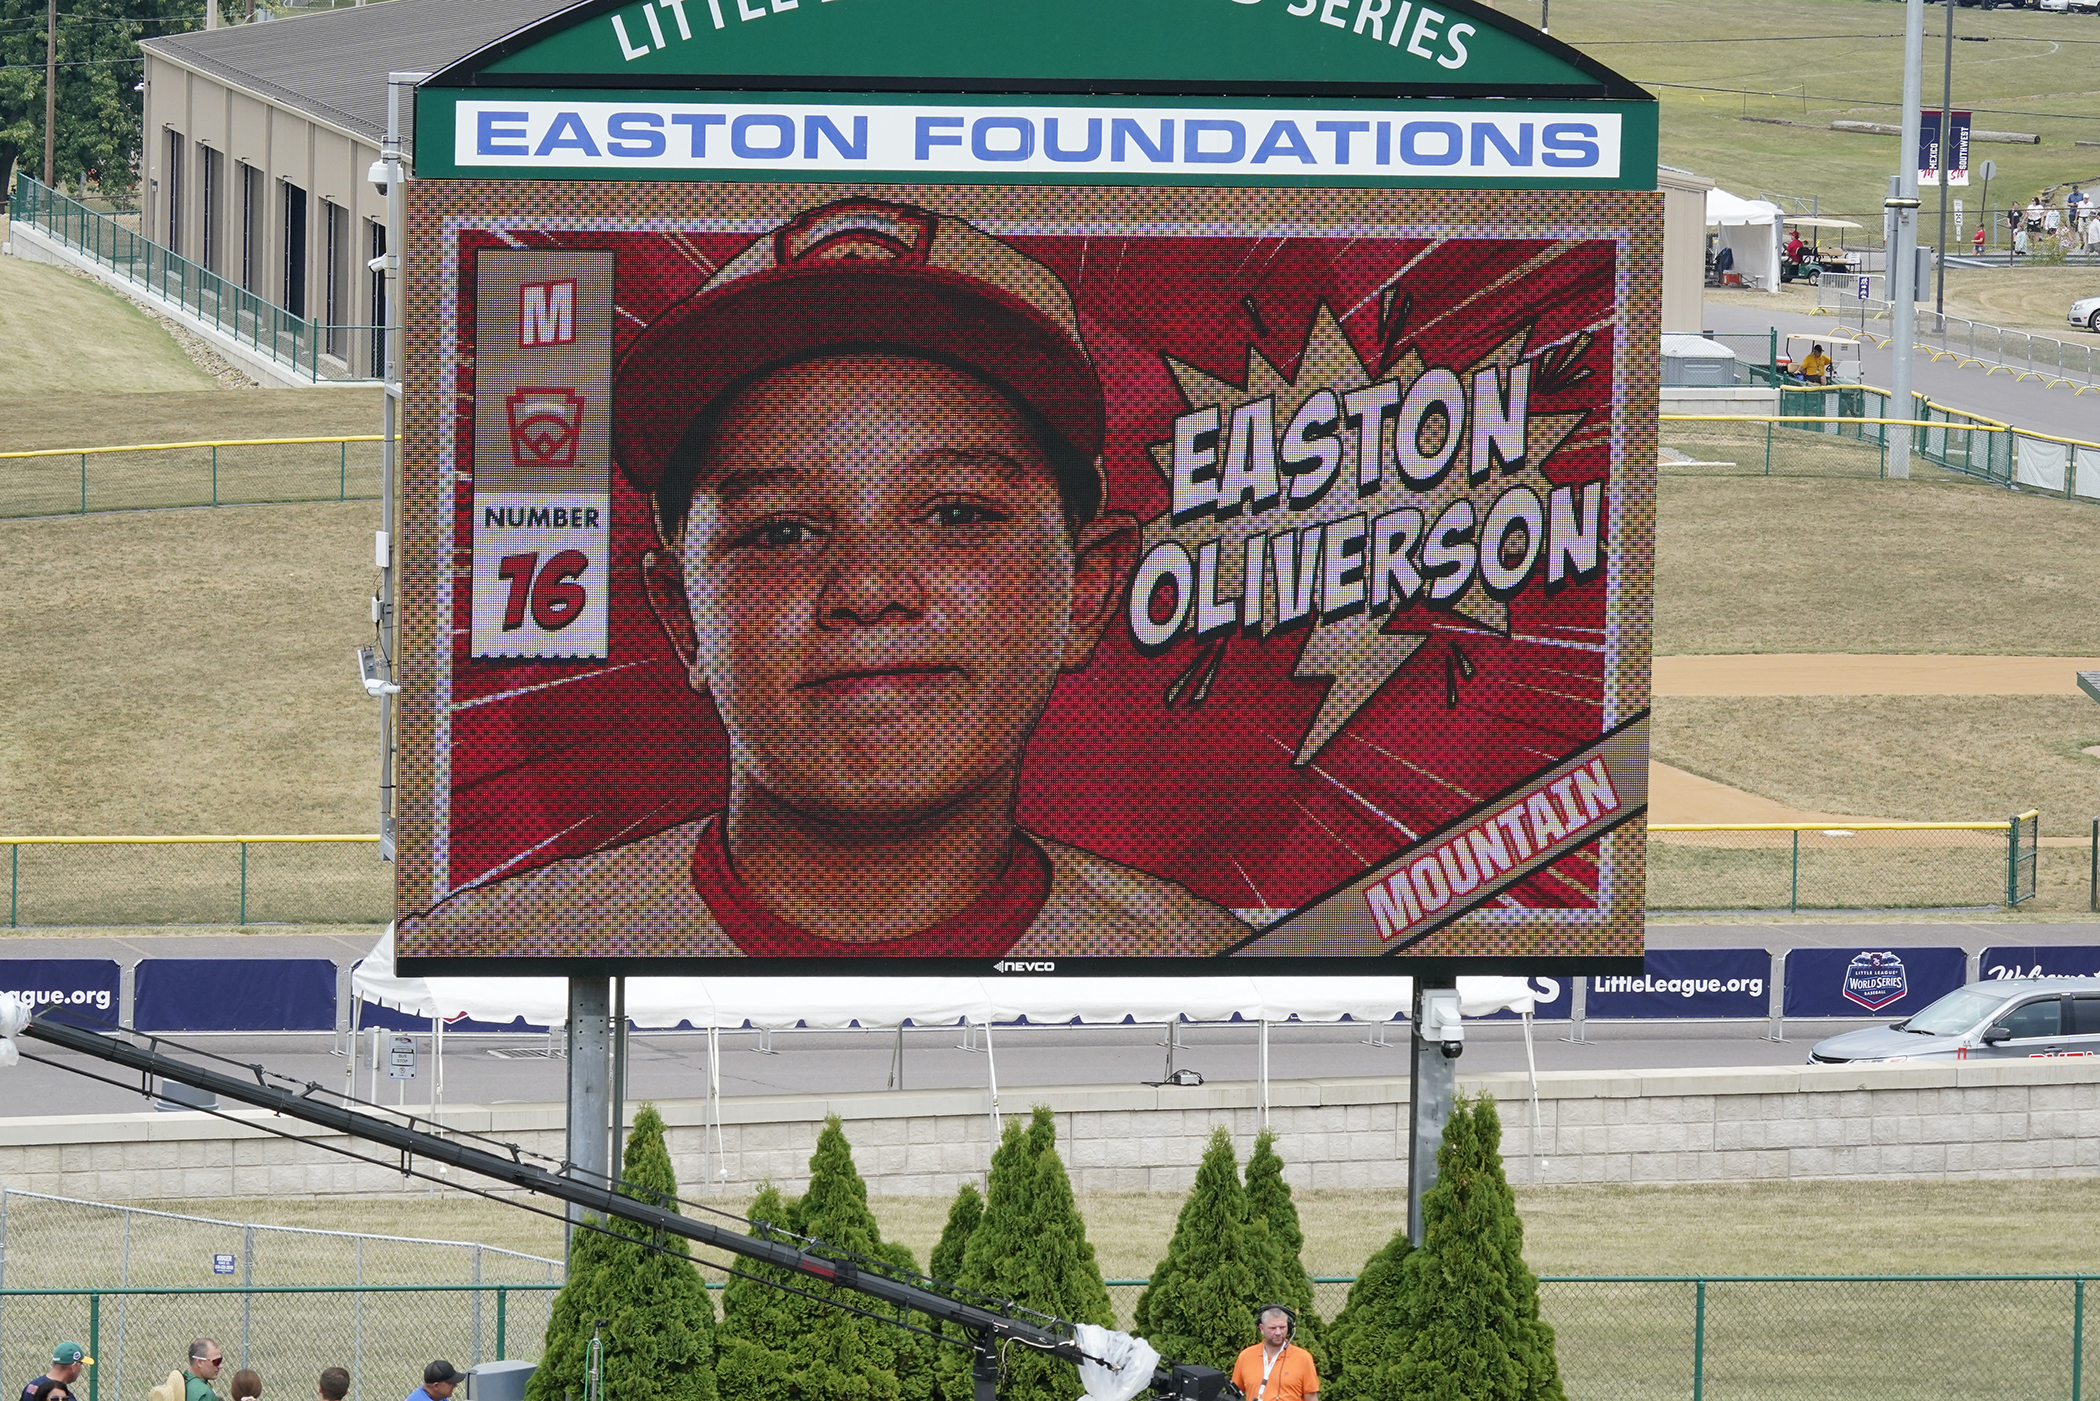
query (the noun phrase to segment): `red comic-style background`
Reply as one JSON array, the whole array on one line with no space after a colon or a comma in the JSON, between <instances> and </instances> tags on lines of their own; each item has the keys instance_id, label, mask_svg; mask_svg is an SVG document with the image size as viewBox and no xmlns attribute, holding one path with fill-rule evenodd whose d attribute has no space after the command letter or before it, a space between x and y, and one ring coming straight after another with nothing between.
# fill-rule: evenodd
<instances>
[{"instance_id":1,"label":"red comic-style background","mask_svg":"<svg viewBox=\"0 0 2100 1401\"><path fill-rule=\"evenodd\" d=\"M1607 589L1604 576L1551 594L1533 585L1512 601L1507 638L1450 613L1401 608L1386 628L1429 638L1308 768L1290 764L1328 683L1292 676L1306 632L1235 637L1206 699L1169 705L1165 694L1197 654L1186 636L1159 656L1142 656L1119 621L1086 671L1064 678L1031 744L1018 818L1027 829L1184 884L1210 901L1241 910L1293 909L1388 859L1424 833L1602 733ZM1413 345L1430 366L1468 367L1529 321L1533 349L1598 331L1579 361L1593 373L1533 385L1532 413L1584 410L1583 426L1541 469L1555 486L1605 479L1610 472L1616 252L1613 242L1494 237L1037 236L993 226L994 233L1063 277L1105 384L1110 419L1104 464L1109 505L1148 519L1167 509L1167 488L1149 452L1188 408L1167 357L1221 380L1244 385L1251 348L1294 377L1318 308L1336 311L1360 359L1375 369ZM638 589L640 555L654 544L647 502L615 470L610 660L598 662L479 663L468 658L470 490L461 486L455 517L448 887L454 889L633 839L718 809L725 799L725 742L710 703L689 689ZM520 232L513 222L504 235L457 234L459 368L452 410L461 473L471 472L474 254L485 247L609 248L616 254L615 362L647 324L749 244L751 232ZM1595 905L1596 865L1587 849L1513 888L1502 903L1534 910ZM1389 308L1411 299L1406 330L1382 345Z\"/></svg>"}]
</instances>

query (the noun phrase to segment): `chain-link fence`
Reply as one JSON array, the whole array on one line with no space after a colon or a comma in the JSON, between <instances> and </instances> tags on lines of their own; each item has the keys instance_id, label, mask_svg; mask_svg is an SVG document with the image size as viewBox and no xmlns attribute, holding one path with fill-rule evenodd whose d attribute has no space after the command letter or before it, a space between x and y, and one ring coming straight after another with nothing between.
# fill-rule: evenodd
<instances>
[{"instance_id":1,"label":"chain-link fence","mask_svg":"<svg viewBox=\"0 0 2100 1401\"><path fill-rule=\"evenodd\" d=\"M309 381L377 379L384 350L383 326L325 324L299 316L143 236L132 221L102 213L47 186L18 169L11 209L11 236L19 237L29 228L128 283L177 305L194 317Z\"/></svg>"},{"instance_id":2,"label":"chain-link fence","mask_svg":"<svg viewBox=\"0 0 2100 1401\"><path fill-rule=\"evenodd\" d=\"M84 1391L87 1401L133 1401L183 1364L188 1343L199 1336L220 1341L232 1367L251 1367L278 1382L273 1394L301 1397L324 1366L349 1367L356 1401L397 1397L411 1387L427 1361L441 1355L462 1364L537 1353L563 1269L560 1262L478 1244L237 1223L0 1189L0 1376L26 1378L43 1369L57 1340L79 1341L99 1361Z\"/></svg>"},{"instance_id":3,"label":"chain-link fence","mask_svg":"<svg viewBox=\"0 0 2100 1401\"><path fill-rule=\"evenodd\" d=\"M2100 1320L2086 1317L2089 1288L2100 1300L2100 1279L2088 1276L1862 1276L1854 1277L1545 1277L1540 1280L1541 1314L1555 1328L1558 1365L1569 1401L1945 1401L2084 1401L2100 1392ZM1315 1281L1316 1310L1329 1321L1342 1309L1352 1279L1326 1276ZM1115 1280L1109 1289L1121 1323L1127 1327L1145 1280Z\"/></svg>"},{"instance_id":4,"label":"chain-link fence","mask_svg":"<svg viewBox=\"0 0 2100 1401\"><path fill-rule=\"evenodd\" d=\"M6 868L9 927L208 923L371 923L392 917L393 867L377 858L377 838L360 835L81 838L0 837Z\"/></svg>"},{"instance_id":5,"label":"chain-link fence","mask_svg":"<svg viewBox=\"0 0 2100 1401\"><path fill-rule=\"evenodd\" d=\"M1647 904L1652 910L1813 910L1993 907L2032 898L2034 891L2034 813L1994 823L1885 823L1842 827L1796 824L1650 824L1647 863Z\"/></svg>"},{"instance_id":6,"label":"chain-link fence","mask_svg":"<svg viewBox=\"0 0 2100 1401\"><path fill-rule=\"evenodd\" d=\"M194 506L378 499L379 490L379 439L374 434L320 438L283 438L0 452L0 518Z\"/></svg>"}]
</instances>

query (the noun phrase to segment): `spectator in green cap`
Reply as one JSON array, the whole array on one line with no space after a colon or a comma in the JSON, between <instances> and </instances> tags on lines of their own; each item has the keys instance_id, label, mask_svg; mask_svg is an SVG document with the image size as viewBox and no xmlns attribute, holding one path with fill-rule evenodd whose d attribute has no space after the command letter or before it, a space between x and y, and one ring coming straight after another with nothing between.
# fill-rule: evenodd
<instances>
[{"instance_id":1,"label":"spectator in green cap","mask_svg":"<svg viewBox=\"0 0 2100 1401\"><path fill-rule=\"evenodd\" d=\"M47 1380L58 1382L70 1388L80 1377L85 1367L93 1366L93 1360L79 1343L67 1341L59 1343L53 1350L51 1365L46 1373L32 1379L22 1388L22 1401L32 1401L36 1389Z\"/></svg>"}]
</instances>

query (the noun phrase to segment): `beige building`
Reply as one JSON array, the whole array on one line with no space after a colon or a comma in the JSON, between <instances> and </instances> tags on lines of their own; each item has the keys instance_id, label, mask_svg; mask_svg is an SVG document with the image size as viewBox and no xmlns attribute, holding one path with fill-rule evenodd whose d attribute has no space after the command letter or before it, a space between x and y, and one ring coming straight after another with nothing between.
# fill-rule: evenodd
<instances>
[{"instance_id":1,"label":"beige building","mask_svg":"<svg viewBox=\"0 0 2100 1401\"><path fill-rule=\"evenodd\" d=\"M374 374L372 338L349 329L384 322L383 283L366 265L385 250L385 199L367 178L385 135L388 72L436 70L563 6L566 0L392 0L290 18L144 41L143 231L156 242L296 317L322 323L322 350L358 374Z\"/></svg>"}]
</instances>

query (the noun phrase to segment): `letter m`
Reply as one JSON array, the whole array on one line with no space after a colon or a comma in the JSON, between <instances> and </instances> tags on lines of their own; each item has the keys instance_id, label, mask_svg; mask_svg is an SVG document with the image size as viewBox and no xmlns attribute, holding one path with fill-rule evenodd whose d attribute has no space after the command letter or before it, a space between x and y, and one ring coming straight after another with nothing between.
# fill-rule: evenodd
<instances>
[{"instance_id":1,"label":"letter m","mask_svg":"<svg viewBox=\"0 0 2100 1401\"><path fill-rule=\"evenodd\" d=\"M574 280L523 284L520 289L519 344L521 348L572 343L575 338L574 317L576 284Z\"/></svg>"}]
</instances>

